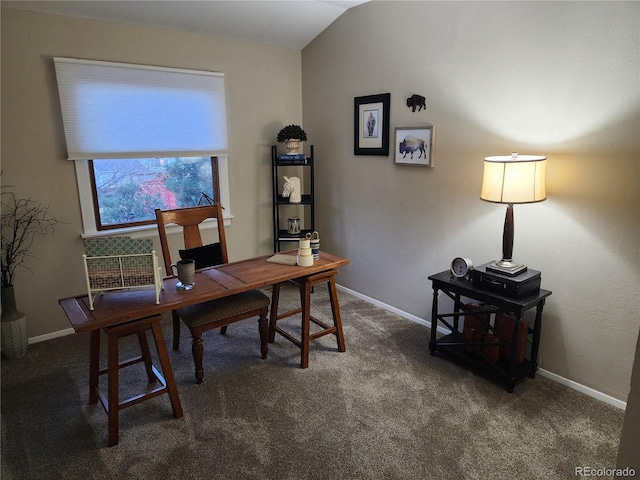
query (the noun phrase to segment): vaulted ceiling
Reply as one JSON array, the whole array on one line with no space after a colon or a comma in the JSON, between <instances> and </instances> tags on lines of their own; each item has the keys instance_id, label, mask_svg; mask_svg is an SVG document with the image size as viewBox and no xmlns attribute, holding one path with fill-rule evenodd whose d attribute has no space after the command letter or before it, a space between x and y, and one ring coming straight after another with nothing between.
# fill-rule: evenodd
<instances>
[{"instance_id":1,"label":"vaulted ceiling","mask_svg":"<svg viewBox=\"0 0 640 480\"><path fill-rule=\"evenodd\" d=\"M85 1L2 1L2 6L7 7L80 17L113 21L205 34L215 34L252 42L300 50L304 47L345 11L369 0L299 0L295 1L245 0L164 1L148 0L127 1L115 0Z\"/></svg>"}]
</instances>

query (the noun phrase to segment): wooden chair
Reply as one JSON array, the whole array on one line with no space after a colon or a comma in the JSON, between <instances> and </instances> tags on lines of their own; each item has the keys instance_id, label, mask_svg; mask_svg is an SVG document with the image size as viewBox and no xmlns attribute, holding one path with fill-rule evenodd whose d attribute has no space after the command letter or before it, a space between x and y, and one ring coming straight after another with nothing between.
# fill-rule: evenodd
<instances>
[{"instance_id":1,"label":"wooden chair","mask_svg":"<svg viewBox=\"0 0 640 480\"><path fill-rule=\"evenodd\" d=\"M194 305L173 311L173 350L179 350L180 326L180 318L186 324L192 335L192 352L195 364L195 373L197 384L202 383L204 374L203 369L203 345L202 334L206 331L221 327L221 334L225 333L227 325L247 318L258 317L262 358L266 358L268 349L267 345L268 325L267 316L269 305L269 298L258 290L252 290L240 294ZM228 263L225 231L221 205L218 201L212 205L170 210L155 210L166 271L171 272L170 266L172 262L168 244L165 226L169 224L175 224L182 227L185 249L179 251L182 258L193 258L196 262L196 269L204 268L218 264ZM217 219L219 243L203 245L199 226L207 219Z\"/></svg>"}]
</instances>

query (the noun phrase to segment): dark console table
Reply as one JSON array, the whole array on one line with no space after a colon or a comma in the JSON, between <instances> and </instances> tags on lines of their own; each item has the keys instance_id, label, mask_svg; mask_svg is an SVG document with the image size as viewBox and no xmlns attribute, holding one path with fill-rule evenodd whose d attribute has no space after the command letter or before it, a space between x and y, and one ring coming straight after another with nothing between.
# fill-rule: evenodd
<instances>
[{"instance_id":1,"label":"dark console table","mask_svg":"<svg viewBox=\"0 0 640 480\"><path fill-rule=\"evenodd\" d=\"M538 367L537 359L542 325L542 313L546 297L552 295L550 291L542 289L523 298L511 298L480 288L470 280L453 276L449 270L427 277L432 281L433 295L431 338L429 345L431 355L439 353L493 376L506 384L508 392L512 392L517 382L527 376L533 378ZM459 322L461 317L474 317L485 323L488 333L497 334L495 327L491 320L496 318L495 314L511 314L514 321L512 338L505 338L495 335L491 343L469 341L460 330ZM519 332L523 321L523 313L535 307L536 311L533 325L528 326L527 336L531 335L531 346L529 358L519 359L518 354L521 348ZM443 313L439 311L439 295L440 291L454 301L453 312ZM497 361L484 353L488 347L499 348L509 347L510 353L507 359L501 356ZM437 339L437 327L439 322L451 332ZM469 305L480 302L483 306L480 312Z\"/></svg>"}]
</instances>

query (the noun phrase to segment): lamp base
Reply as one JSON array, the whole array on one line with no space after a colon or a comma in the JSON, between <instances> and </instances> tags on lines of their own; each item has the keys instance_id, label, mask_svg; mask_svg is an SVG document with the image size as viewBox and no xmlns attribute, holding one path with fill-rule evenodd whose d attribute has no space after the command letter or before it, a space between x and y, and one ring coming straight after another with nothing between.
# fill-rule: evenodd
<instances>
[{"instance_id":1,"label":"lamp base","mask_svg":"<svg viewBox=\"0 0 640 480\"><path fill-rule=\"evenodd\" d=\"M505 275L510 276L515 276L527 271L527 266L508 260L501 260L493 262L486 265L486 270Z\"/></svg>"}]
</instances>

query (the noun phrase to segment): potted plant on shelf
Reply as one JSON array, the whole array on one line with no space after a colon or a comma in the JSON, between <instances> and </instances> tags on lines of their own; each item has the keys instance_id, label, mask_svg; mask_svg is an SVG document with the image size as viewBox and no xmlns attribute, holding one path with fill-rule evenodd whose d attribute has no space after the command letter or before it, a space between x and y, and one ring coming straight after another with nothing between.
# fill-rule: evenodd
<instances>
[{"instance_id":1,"label":"potted plant on shelf","mask_svg":"<svg viewBox=\"0 0 640 480\"><path fill-rule=\"evenodd\" d=\"M14 288L14 280L16 271L19 267L30 269L25 263L28 258L36 258L31 252L31 248L36 237L43 236L53 232L54 225L60 222L49 215L48 206L31 199L18 199L13 192L6 192L1 193L2 200L1 205L1 299L2 303L1 326L1 345L3 355L9 358L17 358L25 356L27 345L26 319L24 314L17 309Z\"/></svg>"},{"instance_id":2,"label":"potted plant on shelf","mask_svg":"<svg viewBox=\"0 0 640 480\"><path fill-rule=\"evenodd\" d=\"M307 140L307 136L304 130L300 126L292 124L284 127L279 132L277 136L277 142L282 143L284 142L289 154L299 154L300 142Z\"/></svg>"}]
</instances>

